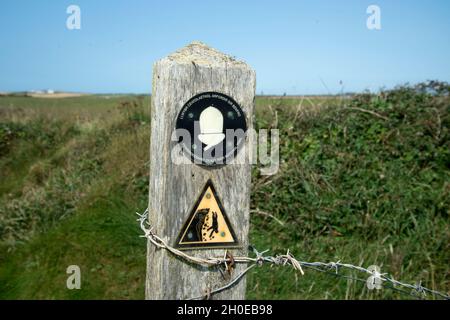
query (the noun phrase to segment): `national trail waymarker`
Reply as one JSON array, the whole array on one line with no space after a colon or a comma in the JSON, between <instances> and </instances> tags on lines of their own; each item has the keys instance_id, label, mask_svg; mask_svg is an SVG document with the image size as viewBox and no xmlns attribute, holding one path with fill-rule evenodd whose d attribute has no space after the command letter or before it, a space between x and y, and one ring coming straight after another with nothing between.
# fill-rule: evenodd
<instances>
[{"instance_id":1,"label":"national trail waymarker","mask_svg":"<svg viewBox=\"0 0 450 320\"><path fill-rule=\"evenodd\" d=\"M252 149L246 134L252 127L253 110L255 91L255 73L248 65L201 43L195 42L154 63L151 106L150 184L149 189L149 220L154 232L169 245L193 257L204 258L230 256L247 256L251 175L249 153ZM236 264L225 273L220 269L225 266L202 267L189 263L165 250L156 248L149 240L147 260L146 299L186 299L202 296L233 281L247 266L243 264ZM244 276L229 288L214 295L213 299L244 299L246 283Z\"/></svg>"},{"instance_id":2,"label":"national trail waymarker","mask_svg":"<svg viewBox=\"0 0 450 320\"><path fill-rule=\"evenodd\" d=\"M193 97L184 105L179 114L176 121L177 136L187 156L195 163L212 166L225 164L234 158L244 142L247 127L244 113L238 104L232 98L221 93L213 92L204 92Z\"/></svg>"}]
</instances>

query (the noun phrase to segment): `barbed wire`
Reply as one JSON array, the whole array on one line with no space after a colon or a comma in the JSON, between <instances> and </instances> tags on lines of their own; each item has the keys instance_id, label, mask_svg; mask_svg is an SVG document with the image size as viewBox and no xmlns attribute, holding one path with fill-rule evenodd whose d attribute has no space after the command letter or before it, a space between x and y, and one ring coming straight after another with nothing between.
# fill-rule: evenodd
<instances>
[{"instance_id":1,"label":"barbed wire","mask_svg":"<svg viewBox=\"0 0 450 320\"><path fill-rule=\"evenodd\" d=\"M392 277L388 277L386 273L380 273L372 268L366 268L345 263L338 262L310 262L297 260L288 249L286 253L273 256L265 255L269 250L260 252L251 246L251 248L256 257L238 256L231 256L226 250L223 257L214 257L204 258L192 256L169 245L161 238L153 232L153 228L148 221L148 217L149 213L147 208L143 214L136 212L141 229L145 233L140 237L145 237L157 248L166 250L172 254L188 262L203 266L211 267L224 266L227 271L229 266L236 263L249 264L247 268L226 285L222 287L207 291L204 295L189 299L192 300L209 298L214 294L221 292L233 286L249 271L256 266L260 266L265 264L283 266L290 266L297 271L304 275L303 267L348 279L367 283L370 278L376 288L388 288L411 296L415 298L423 299L427 298L427 294L448 300L450 299L448 294L427 288L422 286L420 281L413 285L396 280ZM340 274L339 269L346 269L361 272L369 275L369 279L363 279ZM409 292L403 289L410 289Z\"/></svg>"}]
</instances>

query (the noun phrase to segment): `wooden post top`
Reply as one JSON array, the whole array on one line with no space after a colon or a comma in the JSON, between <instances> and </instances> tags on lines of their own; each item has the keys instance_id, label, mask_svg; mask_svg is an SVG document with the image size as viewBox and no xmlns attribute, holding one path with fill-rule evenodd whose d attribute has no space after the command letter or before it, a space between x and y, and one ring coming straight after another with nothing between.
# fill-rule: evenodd
<instances>
[{"instance_id":1,"label":"wooden post top","mask_svg":"<svg viewBox=\"0 0 450 320\"><path fill-rule=\"evenodd\" d=\"M182 48L157 61L156 63L164 63L189 64L200 67L217 67L238 68L251 69L249 65L243 61L239 60L232 56L221 52L199 41L193 41L193 42Z\"/></svg>"}]
</instances>

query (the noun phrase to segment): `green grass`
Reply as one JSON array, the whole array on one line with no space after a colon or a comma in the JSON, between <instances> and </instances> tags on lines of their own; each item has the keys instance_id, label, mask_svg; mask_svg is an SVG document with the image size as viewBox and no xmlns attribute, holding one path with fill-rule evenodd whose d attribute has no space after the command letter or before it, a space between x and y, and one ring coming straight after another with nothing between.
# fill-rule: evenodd
<instances>
[{"instance_id":1,"label":"green grass","mask_svg":"<svg viewBox=\"0 0 450 320\"><path fill-rule=\"evenodd\" d=\"M139 230L135 223L134 217L128 214L134 210L130 205L122 202L116 194L116 202L100 198L91 204L88 209L81 209L72 217L62 222L58 227L40 235L12 255L2 267L2 275L0 279L0 299L139 299L143 298L145 275L142 268L145 264L145 240L136 236ZM66 268L70 265L80 265L82 277L82 290L66 290L66 283L67 276Z\"/></svg>"},{"instance_id":2,"label":"green grass","mask_svg":"<svg viewBox=\"0 0 450 320\"><path fill-rule=\"evenodd\" d=\"M253 168L251 208L272 214L284 224L264 215L252 213L250 241L258 250L270 249L272 254L283 253L288 249L299 259L307 261L338 261L366 266L376 264L396 278L412 283L420 280L425 287L448 292L450 180L449 109L448 89L433 95L416 88L406 87L376 95L362 95L353 99L327 98L277 98L261 97L256 100L256 128L280 128L280 170L275 176L261 176L258 167ZM88 96L76 98L54 99L0 97L0 299L143 299L144 295L146 241L141 238L134 212L145 209L148 197L149 98L138 96ZM363 283L348 280L306 269L304 277L289 268L263 266L252 270L248 277L248 299L401 299L409 297L391 290L369 292ZM67 290L65 284L67 277L65 270L71 264L79 265L82 272L82 290ZM436 89L436 84L430 82L425 89Z\"/></svg>"}]
</instances>

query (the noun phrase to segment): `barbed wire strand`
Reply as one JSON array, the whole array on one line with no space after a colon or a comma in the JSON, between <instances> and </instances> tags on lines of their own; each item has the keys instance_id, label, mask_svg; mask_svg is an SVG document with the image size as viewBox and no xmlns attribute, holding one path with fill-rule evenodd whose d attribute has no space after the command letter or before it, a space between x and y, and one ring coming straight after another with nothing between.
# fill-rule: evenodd
<instances>
[{"instance_id":1,"label":"barbed wire strand","mask_svg":"<svg viewBox=\"0 0 450 320\"><path fill-rule=\"evenodd\" d=\"M141 230L145 233L140 237L145 237L157 248L166 250L172 254L188 262L203 266L212 267L224 265L226 266L231 263L235 263L250 264L247 268L226 285L222 287L211 290L204 295L190 299L192 300L201 299L223 291L233 286L250 270L256 266L265 264L286 266L287 265L304 275L303 267L330 274L335 276L363 282L368 281L363 279L343 275L338 273L339 269L345 269L352 270L371 275L375 277L381 281L384 288L388 288L411 296L415 298L426 298L428 294L448 300L450 299L448 294L427 288L422 286L420 281L414 285L402 282L395 279L384 274L376 274L372 271L363 267L345 263L338 262L311 262L296 260L289 250L284 254L273 256L265 255L269 250L260 252L254 248L252 248L255 257L237 256L231 258L226 256L222 257L213 257L203 258L191 256L169 245L161 238L153 232L153 228L148 221L148 217L149 213L147 208L143 214L137 213ZM410 289L410 292L402 289ZM390 286L385 285L385 283L390 284ZM334 272L329 271L334 270Z\"/></svg>"},{"instance_id":2,"label":"barbed wire strand","mask_svg":"<svg viewBox=\"0 0 450 320\"><path fill-rule=\"evenodd\" d=\"M318 268L309 266L304 266L307 268L333 276L337 277L354 281L362 282L367 283L367 279L364 279L350 276L344 275L338 273L332 272ZM411 296L417 299L424 299L416 295L414 295L409 292L405 290L399 289L392 285L386 286L388 285L384 285L384 287L390 289L394 291L397 291L403 294Z\"/></svg>"}]
</instances>

